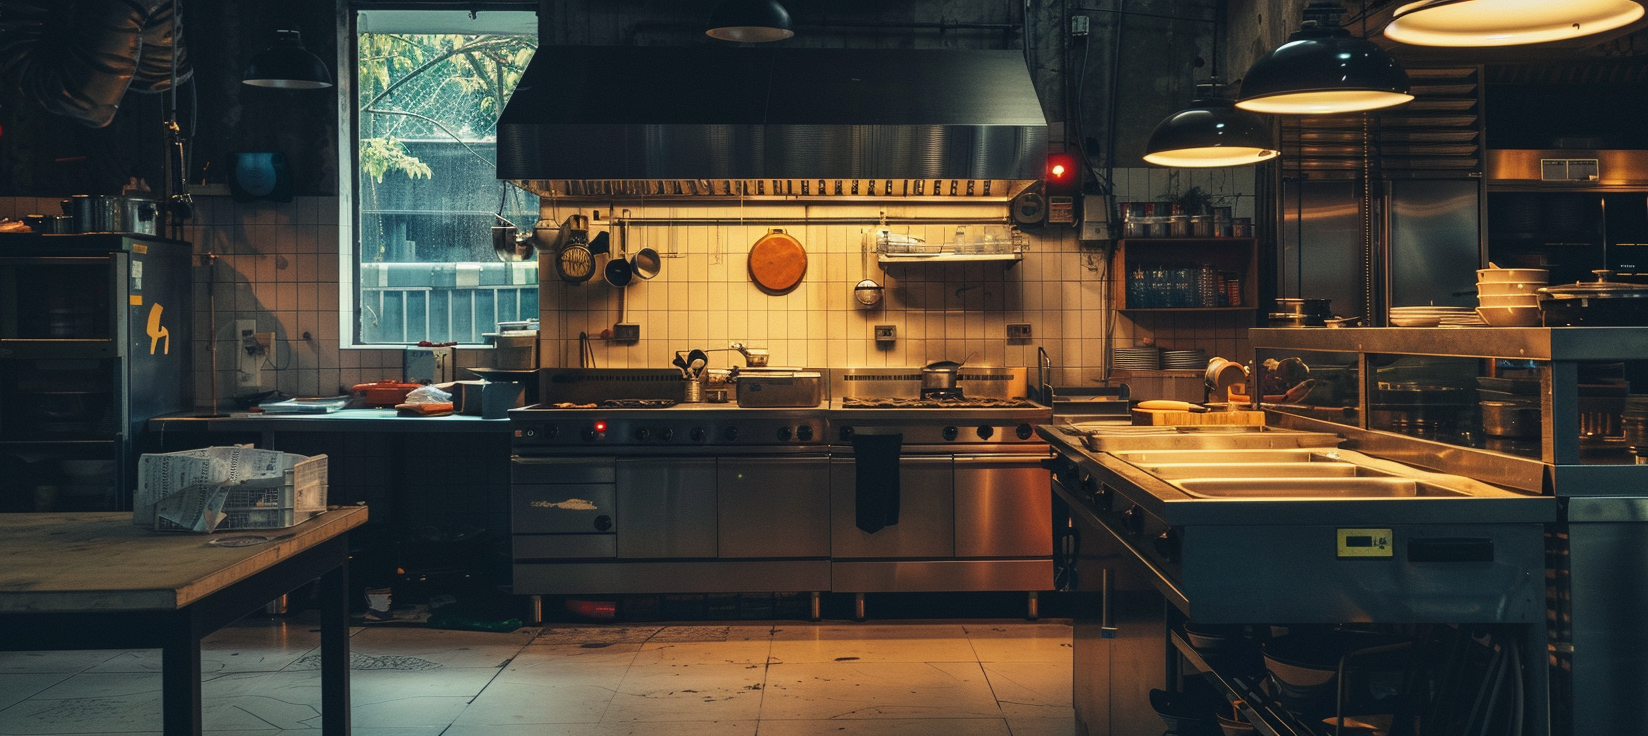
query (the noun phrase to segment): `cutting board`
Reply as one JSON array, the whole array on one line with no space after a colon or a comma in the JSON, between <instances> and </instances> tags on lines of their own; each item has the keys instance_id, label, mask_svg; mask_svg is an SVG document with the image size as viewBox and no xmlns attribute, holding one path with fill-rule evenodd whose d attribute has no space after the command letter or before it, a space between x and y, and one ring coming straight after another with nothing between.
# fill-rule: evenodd
<instances>
[{"instance_id":1,"label":"cutting board","mask_svg":"<svg viewBox=\"0 0 1648 736\"><path fill-rule=\"evenodd\" d=\"M748 268L752 281L761 289L771 294L781 294L790 291L802 281L807 267L806 252L800 242L780 229L774 229L753 244L748 257Z\"/></svg>"},{"instance_id":2,"label":"cutting board","mask_svg":"<svg viewBox=\"0 0 1648 736\"><path fill-rule=\"evenodd\" d=\"M1132 425L1208 425L1263 426L1265 418L1264 411L1212 411L1196 413L1186 411L1139 409L1135 407L1132 411Z\"/></svg>"}]
</instances>

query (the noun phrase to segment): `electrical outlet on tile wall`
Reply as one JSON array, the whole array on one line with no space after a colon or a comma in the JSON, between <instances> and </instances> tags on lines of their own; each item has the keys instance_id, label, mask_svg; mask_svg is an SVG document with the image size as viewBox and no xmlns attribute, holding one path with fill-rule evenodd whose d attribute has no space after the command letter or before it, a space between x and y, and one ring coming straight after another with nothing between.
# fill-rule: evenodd
<instances>
[{"instance_id":1,"label":"electrical outlet on tile wall","mask_svg":"<svg viewBox=\"0 0 1648 736\"><path fill-rule=\"evenodd\" d=\"M256 320L242 319L235 321L235 334L231 344L237 359L237 380L236 385L240 388L259 389L261 384L260 370L264 357L265 351L260 344L256 330Z\"/></svg>"},{"instance_id":2,"label":"electrical outlet on tile wall","mask_svg":"<svg viewBox=\"0 0 1648 736\"><path fill-rule=\"evenodd\" d=\"M896 325L875 325L874 330L875 341L879 344L888 344L896 342Z\"/></svg>"},{"instance_id":3,"label":"electrical outlet on tile wall","mask_svg":"<svg viewBox=\"0 0 1648 736\"><path fill-rule=\"evenodd\" d=\"M1008 323L1006 326L1006 337L1010 340L1031 340L1033 336L1031 323Z\"/></svg>"}]
</instances>

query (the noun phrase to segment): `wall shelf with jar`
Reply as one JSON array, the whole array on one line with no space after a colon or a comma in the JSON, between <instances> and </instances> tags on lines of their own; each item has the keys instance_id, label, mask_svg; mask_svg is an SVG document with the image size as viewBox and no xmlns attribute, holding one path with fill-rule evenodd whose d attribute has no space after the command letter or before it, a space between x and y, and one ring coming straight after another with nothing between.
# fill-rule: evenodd
<instances>
[{"instance_id":1,"label":"wall shelf with jar","mask_svg":"<svg viewBox=\"0 0 1648 736\"><path fill-rule=\"evenodd\" d=\"M1111 266L1115 275L1114 302L1116 309L1129 312L1144 311L1167 312L1250 311L1255 308L1257 289L1257 240L1250 238L1154 238L1119 240L1114 251Z\"/></svg>"}]
</instances>

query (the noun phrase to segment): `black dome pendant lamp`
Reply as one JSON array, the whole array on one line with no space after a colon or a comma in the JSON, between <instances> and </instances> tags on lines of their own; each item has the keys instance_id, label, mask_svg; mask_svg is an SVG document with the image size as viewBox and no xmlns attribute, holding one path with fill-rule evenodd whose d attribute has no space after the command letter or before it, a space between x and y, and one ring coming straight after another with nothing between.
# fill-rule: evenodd
<instances>
[{"instance_id":1,"label":"black dome pendant lamp","mask_svg":"<svg viewBox=\"0 0 1648 736\"><path fill-rule=\"evenodd\" d=\"M1199 85L1197 97L1189 108L1172 114L1156 126L1149 139L1143 160L1157 166L1195 168L1225 167L1255 164L1278 157L1280 153L1275 144L1270 123L1259 115L1235 108L1234 101L1215 96L1213 84Z\"/></svg>"},{"instance_id":2,"label":"black dome pendant lamp","mask_svg":"<svg viewBox=\"0 0 1648 736\"><path fill-rule=\"evenodd\" d=\"M722 40L742 42L768 42L784 40L795 36L788 11L778 0L723 0L711 11L707 35Z\"/></svg>"},{"instance_id":3,"label":"black dome pendant lamp","mask_svg":"<svg viewBox=\"0 0 1648 736\"><path fill-rule=\"evenodd\" d=\"M1313 2L1306 8L1303 28L1289 36L1289 41L1261 57L1248 71L1241 84L1241 93L1235 106L1253 112L1290 115L1320 115L1371 111L1411 102L1409 76L1384 50L1364 39L1353 36L1337 22L1344 9L1338 2Z\"/></svg>"},{"instance_id":4,"label":"black dome pendant lamp","mask_svg":"<svg viewBox=\"0 0 1648 736\"><path fill-rule=\"evenodd\" d=\"M296 30L277 30L275 42L267 49L253 56L246 68L242 78L244 84L268 88L291 89L321 89L333 86L332 76L322 60L303 46L300 32Z\"/></svg>"}]
</instances>

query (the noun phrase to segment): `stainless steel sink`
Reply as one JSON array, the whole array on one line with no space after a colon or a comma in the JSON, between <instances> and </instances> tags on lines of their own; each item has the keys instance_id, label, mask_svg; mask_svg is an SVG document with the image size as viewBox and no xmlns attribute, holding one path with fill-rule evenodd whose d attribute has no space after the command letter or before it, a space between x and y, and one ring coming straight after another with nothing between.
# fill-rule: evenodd
<instances>
[{"instance_id":1,"label":"stainless steel sink","mask_svg":"<svg viewBox=\"0 0 1648 736\"><path fill-rule=\"evenodd\" d=\"M1301 449L1209 449L1112 452L1115 456L1134 465L1161 464L1263 463L1267 464L1312 462L1316 461L1337 462L1340 457L1334 449Z\"/></svg>"},{"instance_id":2,"label":"stainless steel sink","mask_svg":"<svg viewBox=\"0 0 1648 736\"><path fill-rule=\"evenodd\" d=\"M1138 467L1162 479L1172 481L1186 479L1230 478L1311 478L1384 477L1390 475L1349 463L1339 462L1294 462L1193 463L1134 464Z\"/></svg>"},{"instance_id":3,"label":"stainless steel sink","mask_svg":"<svg viewBox=\"0 0 1648 736\"><path fill-rule=\"evenodd\" d=\"M1201 498L1308 498L1331 499L1360 498L1464 497L1474 495L1467 492L1417 480L1391 477L1348 477L1344 478L1205 478L1178 480L1173 484L1189 495Z\"/></svg>"}]
</instances>

